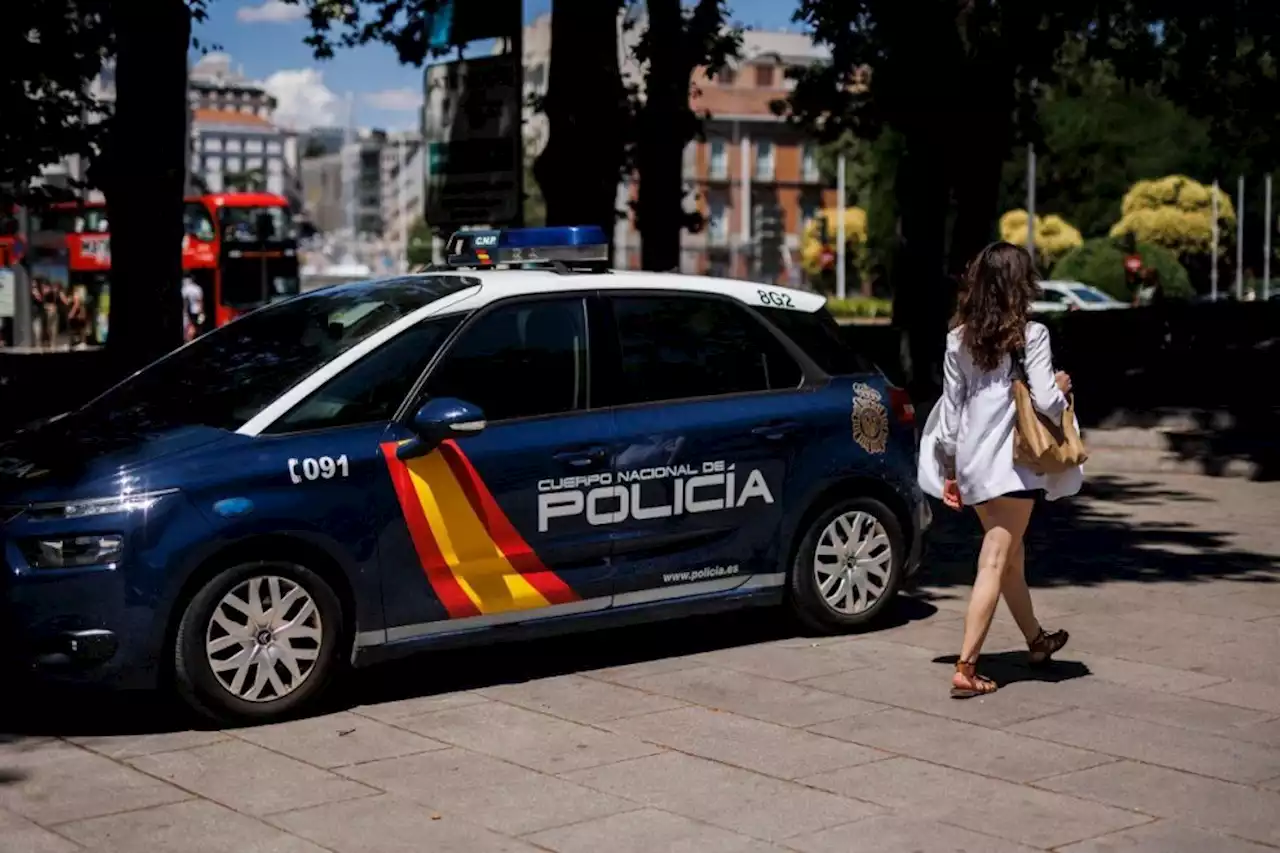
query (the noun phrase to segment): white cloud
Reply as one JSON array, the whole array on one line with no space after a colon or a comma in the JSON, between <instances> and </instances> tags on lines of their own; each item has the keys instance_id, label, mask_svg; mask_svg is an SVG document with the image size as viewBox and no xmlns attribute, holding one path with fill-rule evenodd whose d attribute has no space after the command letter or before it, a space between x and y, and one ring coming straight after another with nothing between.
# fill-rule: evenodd
<instances>
[{"instance_id":1,"label":"white cloud","mask_svg":"<svg viewBox=\"0 0 1280 853\"><path fill-rule=\"evenodd\" d=\"M384 90L367 94L361 97L367 104L375 109L402 112L416 111L422 106L423 98L422 93L410 88L399 88Z\"/></svg>"},{"instance_id":2,"label":"white cloud","mask_svg":"<svg viewBox=\"0 0 1280 853\"><path fill-rule=\"evenodd\" d=\"M324 84L323 73L315 69L280 70L270 75L261 85L279 102L273 118L278 126L294 130L304 130L319 126L333 126L345 123L345 110L341 99Z\"/></svg>"},{"instance_id":3,"label":"white cloud","mask_svg":"<svg viewBox=\"0 0 1280 853\"><path fill-rule=\"evenodd\" d=\"M244 23L256 23L265 22L276 23L294 21L306 17L307 11L304 5L287 3L282 0L266 0L256 7L252 5L240 7L236 13L237 21Z\"/></svg>"}]
</instances>

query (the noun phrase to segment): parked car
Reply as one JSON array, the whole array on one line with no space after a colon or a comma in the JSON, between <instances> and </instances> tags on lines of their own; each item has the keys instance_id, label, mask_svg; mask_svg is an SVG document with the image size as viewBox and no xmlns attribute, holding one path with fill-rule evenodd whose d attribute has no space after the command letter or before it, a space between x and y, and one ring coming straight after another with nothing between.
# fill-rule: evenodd
<instances>
[{"instance_id":1,"label":"parked car","mask_svg":"<svg viewBox=\"0 0 1280 853\"><path fill-rule=\"evenodd\" d=\"M1080 282L1051 280L1040 282L1041 297L1032 303L1032 313L1055 313L1067 311L1082 310L1094 311L1125 308L1129 306L1097 288Z\"/></svg>"},{"instance_id":2,"label":"parked car","mask_svg":"<svg viewBox=\"0 0 1280 853\"><path fill-rule=\"evenodd\" d=\"M605 234L596 228L469 232L448 265L417 275L330 286L260 308L176 350L79 409L19 432L0 446L0 651L48 678L121 687L171 685L196 708L219 720L267 720L301 708L343 668L426 649L784 602L818 632L844 632L875 619L918 565L930 511L916 482L916 420L910 399L845 342L819 294L705 277L607 270Z\"/></svg>"}]
</instances>

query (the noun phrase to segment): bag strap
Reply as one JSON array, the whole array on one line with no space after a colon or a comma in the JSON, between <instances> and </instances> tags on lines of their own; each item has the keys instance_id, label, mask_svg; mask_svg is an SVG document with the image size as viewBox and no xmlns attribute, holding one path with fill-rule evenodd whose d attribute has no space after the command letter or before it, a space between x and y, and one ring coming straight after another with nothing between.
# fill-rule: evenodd
<instances>
[{"instance_id":1,"label":"bag strap","mask_svg":"<svg viewBox=\"0 0 1280 853\"><path fill-rule=\"evenodd\" d=\"M1025 348L1020 346L1010 351L1010 375L1012 379L1021 381L1025 384L1029 385L1029 377L1027 373L1025 362Z\"/></svg>"}]
</instances>

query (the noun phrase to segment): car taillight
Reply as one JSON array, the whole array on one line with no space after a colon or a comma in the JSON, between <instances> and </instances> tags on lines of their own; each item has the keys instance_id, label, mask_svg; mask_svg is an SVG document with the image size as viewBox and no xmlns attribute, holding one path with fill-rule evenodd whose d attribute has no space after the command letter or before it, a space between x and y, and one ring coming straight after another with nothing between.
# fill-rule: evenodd
<instances>
[{"instance_id":1,"label":"car taillight","mask_svg":"<svg viewBox=\"0 0 1280 853\"><path fill-rule=\"evenodd\" d=\"M906 390L889 385L888 391L890 404L896 419L901 425L912 426L915 422L915 408Z\"/></svg>"}]
</instances>

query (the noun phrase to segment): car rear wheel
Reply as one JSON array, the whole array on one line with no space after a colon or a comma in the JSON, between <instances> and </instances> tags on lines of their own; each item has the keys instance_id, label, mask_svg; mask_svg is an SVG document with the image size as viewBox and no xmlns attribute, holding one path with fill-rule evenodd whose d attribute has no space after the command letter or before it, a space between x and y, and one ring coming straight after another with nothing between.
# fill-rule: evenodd
<instances>
[{"instance_id":1,"label":"car rear wheel","mask_svg":"<svg viewBox=\"0 0 1280 853\"><path fill-rule=\"evenodd\" d=\"M199 712L219 722L260 722L288 715L314 700L329 685L335 666L342 629L341 605L331 587L318 575L303 566L281 562L257 562L234 565L209 580L187 604L176 635L174 652L176 683L182 696Z\"/></svg>"},{"instance_id":2,"label":"car rear wheel","mask_svg":"<svg viewBox=\"0 0 1280 853\"><path fill-rule=\"evenodd\" d=\"M906 549L901 525L896 515L880 501L865 497L840 500L817 515L806 530L796 554L789 579L790 601L794 612L810 628L826 633L838 633L869 624L889 605L897 593L905 563Z\"/></svg>"}]
</instances>

